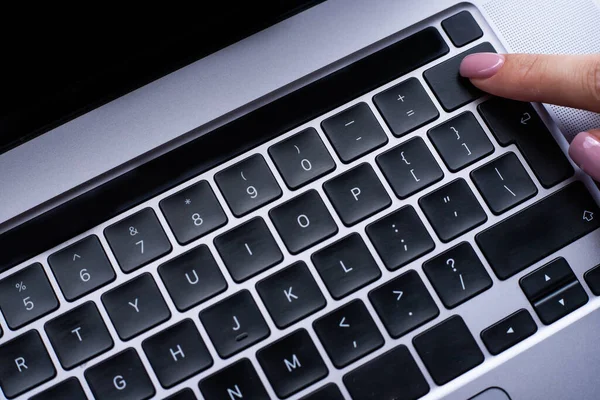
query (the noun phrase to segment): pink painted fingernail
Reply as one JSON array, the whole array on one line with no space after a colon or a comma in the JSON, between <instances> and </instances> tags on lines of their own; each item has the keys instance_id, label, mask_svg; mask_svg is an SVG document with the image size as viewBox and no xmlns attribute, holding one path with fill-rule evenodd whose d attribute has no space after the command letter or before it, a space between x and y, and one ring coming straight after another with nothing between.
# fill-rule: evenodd
<instances>
[{"instance_id":1,"label":"pink painted fingernail","mask_svg":"<svg viewBox=\"0 0 600 400\"><path fill-rule=\"evenodd\" d=\"M485 79L495 75L504 64L505 58L503 55L494 53L477 53L466 56L462 61L460 67L460 75L467 78Z\"/></svg>"},{"instance_id":2,"label":"pink painted fingernail","mask_svg":"<svg viewBox=\"0 0 600 400\"><path fill-rule=\"evenodd\" d=\"M588 132L581 132L575 137L570 146L569 150L569 154L573 161L586 173L596 180L600 182L600 142L597 137Z\"/></svg>"}]
</instances>

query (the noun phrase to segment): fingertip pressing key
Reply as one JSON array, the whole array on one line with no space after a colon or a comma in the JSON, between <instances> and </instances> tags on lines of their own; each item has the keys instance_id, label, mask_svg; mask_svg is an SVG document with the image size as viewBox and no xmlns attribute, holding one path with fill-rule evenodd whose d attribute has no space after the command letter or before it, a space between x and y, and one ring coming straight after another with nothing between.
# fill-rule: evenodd
<instances>
[{"instance_id":1,"label":"fingertip pressing key","mask_svg":"<svg viewBox=\"0 0 600 400\"><path fill-rule=\"evenodd\" d=\"M572 140L569 150L569 154L573 161L587 174L597 181L600 181L600 138L598 137L599 133L593 131L591 132L581 132Z\"/></svg>"}]
</instances>

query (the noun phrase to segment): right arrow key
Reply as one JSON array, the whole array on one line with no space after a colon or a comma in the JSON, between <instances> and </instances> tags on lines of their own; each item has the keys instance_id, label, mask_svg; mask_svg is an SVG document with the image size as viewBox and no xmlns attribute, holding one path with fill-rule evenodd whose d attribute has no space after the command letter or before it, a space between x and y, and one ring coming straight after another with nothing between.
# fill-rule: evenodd
<instances>
[{"instance_id":1,"label":"right arrow key","mask_svg":"<svg viewBox=\"0 0 600 400\"><path fill-rule=\"evenodd\" d=\"M497 355L527 338L532 335L537 331L537 326L533 319L527 310L522 309L487 328L481 332L481 337L490 354Z\"/></svg>"}]
</instances>

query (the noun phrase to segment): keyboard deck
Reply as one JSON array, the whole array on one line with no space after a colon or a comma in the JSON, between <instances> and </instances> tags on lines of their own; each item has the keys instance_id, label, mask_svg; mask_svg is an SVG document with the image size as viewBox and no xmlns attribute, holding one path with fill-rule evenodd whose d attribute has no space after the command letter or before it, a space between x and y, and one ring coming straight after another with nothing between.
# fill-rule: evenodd
<instances>
[{"instance_id":1,"label":"keyboard deck","mask_svg":"<svg viewBox=\"0 0 600 400\"><path fill-rule=\"evenodd\" d=\"M62 241L69 227L32 245L36 255L21 241L35 224L0 236L5 254L0 257L0 391L8 399L207 399L431 399L444 397L461 376L462 383L483 373L496 356L535 344L536 334L587 304L600 290L598 269L583 275L559 251L600 228L599 208L532 104L487 97L458 75L458 64L467 53L501 50L476 9L447 11L399 35L395 41L333 74L337 92L322 95L332 106L322 105L320 115L268 139L206 171L188 177L167 191L144 180L149 198L105 221L76 220L72 226L95 225ZM362 89L353 88L350 77L377 72L375 66L402 56L403 71L380 65L382 81L363 79ZM291 93L283 105L303 107L302 96ZM509 293L516 295L506 306L486 309ZM297 110L273 107L291 118ZM109 206L98 201L97 208L104 213Z\"/></svg>"}]
</instances>

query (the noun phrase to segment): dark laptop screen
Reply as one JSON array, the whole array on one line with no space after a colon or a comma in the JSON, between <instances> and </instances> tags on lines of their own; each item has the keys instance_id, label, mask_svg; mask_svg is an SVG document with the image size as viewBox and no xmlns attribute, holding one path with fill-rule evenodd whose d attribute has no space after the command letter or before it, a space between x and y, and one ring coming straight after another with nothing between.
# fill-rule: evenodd
<instances>
[{"instance_id":1,"label":"dark laptop screen","mask_svg":"<svg viewBox=\"0 0 600 400\"><path fill-rule=\"evenodd\" d=\"M2 49L0 59L0 154L79 115L225 47L318 3L323 0L262 0L257 2L233 1L198 2L195 8L178 10L154 9L152 19L145 13L135 15L112 12L110 18L94 15L93 7L81 13L67 13L59 15L27 15L23 24L2 28ZM167 3L158 3L162 8Z\"/></svg>"}]
</instances>

